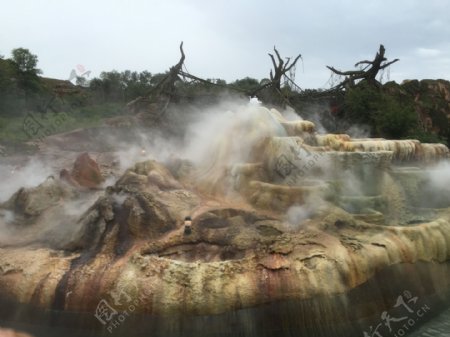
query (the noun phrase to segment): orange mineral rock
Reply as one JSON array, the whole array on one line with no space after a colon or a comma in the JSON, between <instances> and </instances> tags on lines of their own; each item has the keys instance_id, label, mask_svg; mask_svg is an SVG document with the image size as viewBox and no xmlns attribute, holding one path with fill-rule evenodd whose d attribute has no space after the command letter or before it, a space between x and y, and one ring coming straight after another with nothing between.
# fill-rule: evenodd
<instances>
[{"instance_id":1,"label":"orange mineral rock","mask_svg":"<svg viewBox=\"0 0 450 337\"><path fill-rule=\"evenodd\" d=\"M4 329L0 328L0 337L32 337L31 335L24 333L15 331L11 329Z\"/></svg>"},{"instance_id":2,"label":"orange mineral rock","mask_svg":"<svg viewBox=\"0 0 450 337\"><path fill-rule=\"evenodd\" d=\"M101 174L100 169L96 161L91 158L87 153L83 153L78 156L75 162L72 170L70 176L81 186L89 188L94 188L99 186L103 182L103 178Z\"/></svg>"}]
</instances>

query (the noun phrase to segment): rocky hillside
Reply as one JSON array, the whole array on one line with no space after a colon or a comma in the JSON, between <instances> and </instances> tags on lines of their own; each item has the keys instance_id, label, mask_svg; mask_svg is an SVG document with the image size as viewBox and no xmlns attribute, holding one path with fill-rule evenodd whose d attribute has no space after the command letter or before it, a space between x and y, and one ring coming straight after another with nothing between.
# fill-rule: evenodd
<instances>
[{"instance_id":1,"label":"rocky hillside","mask_svg":"<svg viewBox=\"0 0 450 337\"><path fill-rule=\"evenodd\" d=\"M389 83L385 85L400 90L402 94L407 95L410 99L414 101L414 105L418 114L420 123L426 132L430 132L438 135L445 139L449 142L450 132L450 82L445 80L437 79L439 80L415 80L405 81L400 85L398 85Z\"/></svg>"},{"instance_id":2,"label":"rocky hillside","mask_svg":"<svg viewBox=\"0 0 450 337\"><path fill-rule=\"evenodd\" d=\"M379 137L391 139L416 139L422 142L429 143L439 142L448 144L450 140L450 82L445 80L409 80L399 84L395 82L388 82L381 86L371 85L361 82L353 87L338 91L313 91L301 94L295 100L295 107L306 118L317 122L318 118L327 131L335 133L349 133L356 137Z\"/></svg>"}]
</instances>

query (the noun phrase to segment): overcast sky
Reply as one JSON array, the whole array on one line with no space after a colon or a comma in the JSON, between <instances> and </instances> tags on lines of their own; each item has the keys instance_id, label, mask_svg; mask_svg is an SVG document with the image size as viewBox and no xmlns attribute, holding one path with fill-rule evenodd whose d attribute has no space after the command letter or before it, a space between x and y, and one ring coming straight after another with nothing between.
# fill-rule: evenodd
<instances>
[{"instance_id":1,"label":"overcast sky","mask_svg":"<svg viewBox=\"0 0 450 337\"><path fill-rule=\"evenodd\" d=\"M339 69L351 69L358 60L373 58L380 43L385 44L388 59L401 58L390 69L390 79L400 82L404 79L442 78L450 80L450 0L364 0L316 0L312 1L296 0L131 0L123 1L105 0L75 1L53 0L28 1L22 0L2 0L0 16L0 54L9 57L12 48L26 47L39 56L39 66L45 76L66 79L79 64L96 76L103 70L148 70L153 73L165 71L179 60L178 44L184 40L187 68L190 73L203 78L220 78L230 81L248 76L260 79L268 76L272 64L267 54L276 45L282 56L294 56L301 52L304 61L297 66L296 81L302 88L325 88L331 72L324 67L331 64Z\"/></svg>"}]
</instances>

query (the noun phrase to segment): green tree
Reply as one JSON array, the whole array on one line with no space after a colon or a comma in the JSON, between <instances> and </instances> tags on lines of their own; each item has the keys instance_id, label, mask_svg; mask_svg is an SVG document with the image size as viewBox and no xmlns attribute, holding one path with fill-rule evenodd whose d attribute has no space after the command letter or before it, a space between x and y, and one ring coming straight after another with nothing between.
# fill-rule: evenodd
<instances>
[{"instance_id":1,"label":"green tree","mask_svg":"<svg viewBox=\"0 0 450 337\"><path fill-rule=\"evenodd\" d=\"M40 80L38 76L41 72L41 70L37 68L38 57L30 52L28 49L22 48L16 48L11 51L12 56L11 61L16 67L18 85L22 90L27 100L31 105L31 101L38 99L38 97L31 97L36 95L44 89Z\"/></svg>"},{"instance_id":2,"label":"green tree","mask_svg":"<svg viewBox=\"0 0 450 337\"><path fill-rule=\"evenodd\" d=\"M412 131L418 128L418 117L411 103L402 101L400 98L391 96L384 94L378 102L376 102L373 118L373 122L377 134L387 138L408 138L408 137Z\"/></svg>"},{"instance_id":3,"label":"green tree","mask_svg":"<svg viewBox=\"0 0 450 337\"><path fill-rule=\"evenodd\" d=\"M6 60L0 59L0 115L7 115L12 114L24 104L23 100L20 96L21 91L18 85L18 80L17 67L13 61L8 59Z\"/></svg>"},{"instance_id":4,"label":"green tree","mask_svg":"<svg viewBox=\"0 0 450 337\"><path fill-rule=\"evenodd\" d=\"M147 71L139 72L127 70L120 72L114 70L112 71L100 73L100 78L95 78L89 82L89 86L97 100L98 101L127 102L141 96L145 96L154 85L154 79L151 73Z\"/></svg>"},{"instance_id":5,"label":"green tree","mask_svg":"<svg viewBox=\"0 0 450 337\"><path fill-rule=\"evenodd\" d=\"M89 84L88 80L84 77L77 76L76 79L76 85L84 87L88 87L89 85Z\"/></svg>"},{"instance_id":6,"label":"green tree","mask_svg":"<svg viewBox=\"0 0 450 337\"><path fill-rule=\"evenodd\" d=\"M231 85L240 89L247 92L251 92L258 88L260 85L258 80L253 78L247 77L245 77L245 78L234 81L236 82L231 83Z\"/></svg>"},{"instance_id":7,"label":"green tree","mask_svg":"<svg viewBox=\"0 0 450 337\"><path fill-rule=\"evenodd\" d=\"M344 106L345 118L353 123L367 123L372 124L373 120L373 114L376 109L377 111L377 105L381 99L381 94L380 90L365 83L362 83L357 86L346 91L345 93Z\"/></svg>"},{"instance_id":8,"label":"green tree","mask_svg":"<svg viewBox=\"0 0 450 337\"><path fill-rule=\"evenodd\" d=\"M355 87L347 90L345 94L344 107L345 118L352 123L358 123L370 125L374 136L389 138L407 138L414 129L418 128L418 117L411 102L406 98L399 95L395 95L376 87L372 86L367 83L362 82Z\"/></svg>"},{"instance_id":9,"label":"green tree","mask_svg":"<svg viewBox=\"0 0 450 337\"><path fill-rule=\"evenodd\" d=\"M22 48L17 48L12 50L12 59L16 64L20 72L35 74L36 75L42 73L41 70L36 68L37 67L38 59L37 55L32 54L28 49Z\"/></svg>"},{"instance_id":10,"label":"green tree","mask_svg":"<svg viewBox=\"0 0 450 337\"><path fill-rule=\"evenodd\" d=\"M156 73L158 74L154 74L150 80L151 85L155 86L163 80L167 75L167 73Z\"/></svg>"}]
</instances>

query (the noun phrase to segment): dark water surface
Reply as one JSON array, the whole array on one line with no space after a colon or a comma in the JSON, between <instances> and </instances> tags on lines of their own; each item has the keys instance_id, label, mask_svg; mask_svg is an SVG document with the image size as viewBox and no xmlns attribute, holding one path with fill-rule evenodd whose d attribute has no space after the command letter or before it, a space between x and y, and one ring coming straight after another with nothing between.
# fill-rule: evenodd
<instances>
[{"instance_id":1,"label":"dark water surface","mask_svg":"<svg viewBox=\"0 0 450 337\"><path fill-rule=\"evenodd\" d=\"M432 319L421 326L415 331L410 334L410 337L450 337L450 306L449 308L437 316Z\"/></svg>"}]
</instances>

